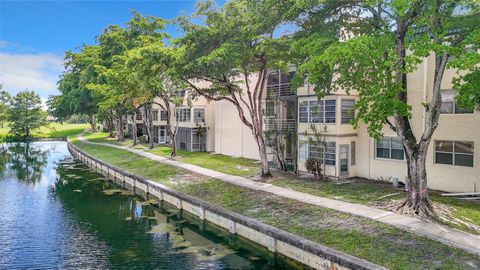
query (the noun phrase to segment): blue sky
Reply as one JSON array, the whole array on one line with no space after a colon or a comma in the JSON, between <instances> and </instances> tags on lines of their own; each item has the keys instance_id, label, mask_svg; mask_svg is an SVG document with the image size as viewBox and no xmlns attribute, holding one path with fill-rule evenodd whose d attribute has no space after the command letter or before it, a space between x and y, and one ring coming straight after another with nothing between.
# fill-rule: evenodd
<instances>
[{"instance_id":1,"label":"blue sky","mask_svg":"<svg viewBox=\"0 0 480 270\"><path fill-rule=\"evenodd\" d=\"M5 90L13 94L25 89L34 90L44 99L53 94L57 94L56 83L62 70L63 52L67 50L74 50L84 43L90 44L94 42L94 37L99 34L107 24L118 24L123 25L131 16L130 10L134 10L146 15L155 15L166 19L170 19L182 14L192 14L195 1L180 0L176 1L159 0L141 1L111 1L107 0L99 1L22 1L0 0L0 82ZM175 37L179 34L175 27L169 27L168 31ZM221 4L225 1L216 1Z\"/></svg>"}]
</instances>

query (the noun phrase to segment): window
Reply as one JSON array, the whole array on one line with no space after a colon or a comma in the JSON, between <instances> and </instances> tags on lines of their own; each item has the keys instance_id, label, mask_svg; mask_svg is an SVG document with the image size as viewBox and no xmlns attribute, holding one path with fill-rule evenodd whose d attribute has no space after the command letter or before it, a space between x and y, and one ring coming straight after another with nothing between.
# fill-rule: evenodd
<instances>
[{"instance_id":1,"label":"window","mask_svg":"<svg viewBox=\"0 0 480 270\"><path fill-rule=\"evenodd\" d=\"M404 150L403 146L401 142L398 138L390 138L386 137L381 139L376 142L376 157L379 158L389 159L400 160L404 160Z\"/></svg>"},{"instance_id":2,"label":"window","mask_svg":"<svg viewBox=\"0 0 480 270\"><path fill-rule=\"evenodd\" d=\"M348 124L354 117L354 108L355 100L346 100L342 99L341 102L341 123L344 124Z\"/></svg>"},{"instance_id":3,"label":"window","mask_svg":"<svg viewBox=\"0 0 480 270\"><path fill-rule=\"evenodd\" d=\"M323 164L324 161L326 165L335 165L336 155L336 146L335 142L328 142L327 141L325 150L324 152L323 145L313 144L309 144L309 150L308 157L311 158L319 159ZM325 161L324 159L325 156Z\"/></svg>"},{"instance_id":4,"label":"window","mask_svg":"<svg viewBox=\"0 0 480 270\"><path fill-rule=\"evenodd\" d=\"M288 73L283 73L277 70L273 71L271 71L268 77L267 81L267 85L269 86L273 86L281 84L289 84L295 75L295 71L292 71Z\"/></svg>"},{"instance_id":5,"label":"window","mask_svg":"<svg viewBox=\"0 0 480 270\"><path fill-rule=\"evenodd\" d=\"M176 109L176 120L179 122L190 122L191 120L191 109L189 108L180 108Z\"/></svg>"},{"instance_id":6,"label":"window","mask_svg":"<svg viewBox=\"0 0 480 270\"><path fill-rule=\"evenodd\" d=\"M308 156L309 147L308 146L308 141L302 140L300 141L299 142L299 153L298 151L299 162L305 162L307 160Z\"/></svg>"},{"instance_id":7,"label":"window","mask_svg":"<svg viewBox=\"0 0 480 270\"><path fill-rule=\"evenodd\" d=\"M280 79L279 72L277 71L273 71L269 74L267 82L267 85L278 85L280 81Z\"/></svg>"},{"instance_id":8,"label":"window","mask_svg":"<svg viewBox=\"0 0 480 270\"><path fill-rule=\"evenodd\" d=\"M136 116L136 120L142 120L142 114L141 113L137 113Z\"/></svg>"},{"instance_id":9,"label":"window","mask_svg":"<svg viewBox=\"0 0 480 270\"><path fill-rule=\"evenodd\" d=\"M186 94L186 90L184 89L176 92L176 96L180 98L181 96L183 98L185 95Z\"/></svg>"},{"instance_id":10,"label":"window","mask_svg":"<svg viewBox=\"0 0 480 270\"><path fill-rule=\"evenodd\" d=\"M153 110L152 113L153 121L158 121L158 111L157 110Z\"/></svg>"},{"instance_id":11,"label":"window","mask_svg":"<svg viewBox=\"0 0 480 270\"><path fill-rule=\"evenodd\" d=\"M205 122L205 109L201 108L194 108L194 122L196 123L203 122L201 123Z\"/></svg>"},{"instance_id":12,"label":"window","mask_svg":"<svg viewBox=\"0 0 480 270\"><path fill-rule=\"evenodd\" d=\"M455 94L454 90L442 90L441 92L442 100L440 112L443 114L462 114L473 113L473 110L463 109L457 106L454 100Z\"/></svg>"},{"instance_id":13,"label":"window","mask_svg":"<svg viewBox=\"0 0 480 270\"><path fill-rule=\"evenodd\" d=\"M160 121L167 121L167 114L165 110L160 110Z\"/></svg>"},{"instance_id":14,"label":"window","mask_svg":"<svg viewBox=\"0 0 480 270\"><path fill-rule=\"evenodd\" d=\"M325 123L335 123L336 115L336 100L325 100Z\"/></svg>"},{"instance_id":15,"label":"window","mask_svg":"<svg viewBox=\"0 0 480 270\"><path fill-rule=\"evenodd\" d=\"M351 144L351 164L352 166L356 165L356 142L352 141Z\"/></svg>"},{"instance_id":16,"label":"window","mask_svg":"<svg viewBox=\"0 0 480 270\"><path fill-rule=\"evenodd\" d=\"M302 101L299 106L299 122L302 123L308 123L309 105L309 101Z\"/></svg>"},{"instance_id":17,"label":"window","mask_svg":"<svg viewBox=\"0 0 480 270\"><path fill-rule=\"evenodd\" d=\"M474 151L474 146L473 142L457 141L435 141L435 163L440 164L447 164L452 165L473 167Z\"/></svg>"},{"instance_id":18,"label":"window","mask_svg":"<svg viewBox=\"0 0 480 270\"><path fill-rule=\"evenodd\" d=\"M304 123L335 123L336 119L336 100L321 100L317 101L302 101L299 106L299 122Z\"/></svg>"}]
</instances>

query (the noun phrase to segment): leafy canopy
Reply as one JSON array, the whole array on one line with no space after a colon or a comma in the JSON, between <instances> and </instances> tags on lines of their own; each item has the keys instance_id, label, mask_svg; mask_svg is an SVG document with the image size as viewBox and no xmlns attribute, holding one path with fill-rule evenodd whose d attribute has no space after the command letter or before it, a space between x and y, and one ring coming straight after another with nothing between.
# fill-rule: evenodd
<instances>
[{"instance_id":1,"label":"leafy canopy","mask_svg":"<svg viewBox=\"0 0 480 270\"><path fill-rule=\"evenodd\" d=\"M183 54L178 63L179 70L178 75L187 80L207 81L212 84L205 89L207 94L215 96L223 96L231 94L225 86L228 85L231 89L240 90L236 82L244 82L245 76L270 68L285 66L288 60L285 54L288 48L287 37L274 37L275 32L284 22L284 14L288 9L285 1L271 1L237 0L228 2L221 7L216 7L212 1L206 1L197 3L195 16L201 19L204 24L200 25L195 24L186 18L180 18L179 22L185 32L185 36L178 40L176 44L182 48Z\"/></svg>"},{"instance_id":2,"label":"leafy canopy","mask_svg":"<svg viewBox=\"0 0 480 270\"><path fill-rule=\"evenodd\" d=\"M30 137L32 131L41 127L47 124L46 118L47 114L42 110L42 103L40 97L32 91L23 91L14 96L11 102L10 113L9 122L10 120L10 133L16 136L21 137Z\"/></svg>"},{"instance_id":3,"label":"leafy canopy","mask_svg":"<svg viewBox=\"0 0 480 270\"><path fill-rule=\"evenodd\" d=\"M329 0L325 1L297 1L293 8L299 16L298 22L303 29L296 34L296 41L292 47L298 64L298 76L297 81L301 81L302 74L308 74L308 81L316 86L315 90L320 97L328 93L341 91L358 94L359 98L355 106L356 112L353 123L356 127L361 120L368 124L368 130L371 136L381 136L381 130L389 117L411 118L411 108L406 99L406 78L426 56L433 54L437 56L447 55L447 59L451 58L459 60L449 62L447 67L454 67L467 72L457 80L455 85L459 93L459 100L466 106L471 106L478 94L478 60L478 30L480 26L480 18L475 1L431 0L427 1L411 0L402 0L338 1ZM468 54L465 49L466 45L472 46ZM459 82L472 82L463 85ZM404 57L402 49L407 52Z\"/></svg>"}]
</instances>

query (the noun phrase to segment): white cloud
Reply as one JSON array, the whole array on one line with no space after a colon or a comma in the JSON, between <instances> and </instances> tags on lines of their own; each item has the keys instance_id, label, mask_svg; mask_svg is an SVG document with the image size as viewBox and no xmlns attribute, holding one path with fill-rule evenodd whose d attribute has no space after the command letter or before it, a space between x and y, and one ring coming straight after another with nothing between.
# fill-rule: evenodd
<instances>
[{"instance_id":1,"label":"white cloud","mask_svg":"<svg viewBox=\"0 0 480 270\"><path fill-rule=\"evenodd\" d=\"M45 98L52 94L58 93L56 84L62 71L63 60L61 56L49 53L12 53L0 52L0 83L3 85L3 89L13 94L26 89L34 91L42 97Z\"/></svg>"}]
</instances>

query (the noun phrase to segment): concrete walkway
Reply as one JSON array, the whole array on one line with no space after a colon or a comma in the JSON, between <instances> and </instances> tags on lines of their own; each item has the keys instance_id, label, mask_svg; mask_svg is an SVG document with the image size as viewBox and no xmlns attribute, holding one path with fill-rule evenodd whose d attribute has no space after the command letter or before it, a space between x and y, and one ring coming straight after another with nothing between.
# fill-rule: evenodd
<instances>
[{"instance_id":1,"label":"concrete walkway","mask_svg":"<svg viewBox=\"0 0 480 270\"><path fill-rule=\"evenodd\" d=\"M450 228L445 226L398 214L393 212L370 207L363 205L336 200L317 196L265 183L250 180L246 178L227 174L208 169L202 167L173 160L146 152L142 150L134 149L126 146L122 146L105 143L98 143L87 141L80 133L77 137L81 142L91 144L107 146L128 151L155 161L187 170L206 176L220 180L227 183L251 189L270 193L290 199L305 203L335 210L371 219L406 230L431 239L460 248L480 256L480 236L478 236Z\"/></svg>"}]
</instances>

